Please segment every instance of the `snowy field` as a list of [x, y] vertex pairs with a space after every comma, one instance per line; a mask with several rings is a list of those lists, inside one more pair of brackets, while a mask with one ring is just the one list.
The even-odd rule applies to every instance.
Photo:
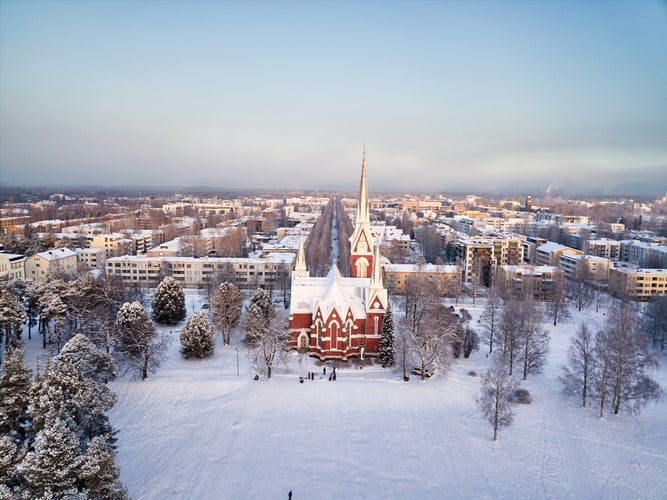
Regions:
[[[624, 414], [598, 419], [596, 408], [582, 409], [575, 400], [563, 398], [557, 378], [572, 333], [578, 326], [577, 316], [569, 323], [554, 327], [546, 323], [551, 335], [551, 352], [545, 372], [522, 383], [534, 399], [531, 405], [519, 405], [513, 426], [500, 431], [498, 442], [492, 442], [492, 431], [473, 401], [479, 390], [480, 378], [468, 375], [470, 371], [482, 372], [488, 363], [485, 345], [468, 360], [456, 360], [449, 375], [421, 382], [416, 376], [406, 383], [401, 380], [402, 372], [337, 364], [337, 382], [322, 378], [300, 384], [297, 379], [311, 370], [322, 374], [322, 365], [307, 357], [290, 354], [288, 367], [276, 369], [272, 380], [253, 381], [242, 344], [225, 348], [220, 341], [214, 357], [204, 360], [185, 360], [180, 357], [177, 330], [172, 328], [174, 339], [167, 362], [144, 382], [125, 377], [111, 384], [120, 399], [110, 415], [113, 426], [120, 430], [118, 462], [122, 469], [121, 477], [133, 499], [280, 499], [292, 489], [295, 499], [415, 499], [444, 498], [667, 499], [667, 403], [651, 404], [637, 418]], [[188, 290], [188, 309], [198, 309], [202, 300]], [[664, 367], [655, 376], [664, 389], [667, 385]], [[587, 314], [591, 321], [603, 322], [603, 312]], [[463, 303], [476, 318], [482, 310]], [[237, 346], [239, 350], [239, 373], [237, 377]]]

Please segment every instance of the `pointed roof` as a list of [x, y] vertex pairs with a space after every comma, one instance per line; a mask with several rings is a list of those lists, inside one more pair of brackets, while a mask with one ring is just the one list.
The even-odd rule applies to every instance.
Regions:
[[362, 166], [359, 197], [357, 215], [357, 221], [369, 221], [368, 200], [367, 184], [366, 175], [366, 147], [364, 146], [363, 154], [362, 159]]
[[302, 232], [299, 235], [299, 244], [297, 252], [294, 273], [297, 276], [308, 276], [307, 268], [306, 264], [304, 247], [303, 245]]
[[318, 301], [317, 305], [322, 313], [323, 317], [327, 317], [335, 308], [343, 320], [350, 308], [354, 317], [364, 317], [363, 303], [360, 298], [353, 294], [354, 291], [345, 286], [338, 267], [334, 264], [326, 277], [326, 292]]

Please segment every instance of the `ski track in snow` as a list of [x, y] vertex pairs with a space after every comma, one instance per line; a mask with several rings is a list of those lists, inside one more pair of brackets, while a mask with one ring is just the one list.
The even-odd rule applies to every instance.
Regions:
[[[497, 443], [492, 441], [492, 430], [474, 403], [481, 378], [468, 375], [473, 369], [480, 375], [488, 364], [485, 345], [469, 359], [455, 360], [450, 373], [423, 381], [413, 376], [408, 383], [402, 382], [402, 371], [338, 364], [336, 383], [327, 381], [331, 365], [327, 363], [327, 375], [322, 377], [322, 366], [311, 359], [291, 354], [289, 368], [276, 367], [272, 380], [253, 381], [245, 348], [238, 344], [224, 347], [220, 342], [213, 357], [203, 360], [183, 360], [178, 351], [178, 327], [171, 329], [173, 340], [166, 363], [144, 382], [124, 376], [110, 384], [119, 400], [110, 413], [111, 424], [118, 430], [118, 461], [122, 479], [133, 499], [284, 499], [291, 488], [295, 499], [506, 499], [667, 499], [667, 402], [647, 406], [639, 416], [609, 415], [600, 420], [596, 406], [581, 408], [576, 400], [563, 398], [557, 378], [572, 334], [585, 314], [575, 313], [572, 322], [551, 327], [551, 353], [543, 374], [530, 376], [520, 384], [531, 392], [532, 405], [518, 405], [514, 425], [500, 430]], [[32, 339], [26, 349], [34, 355], [42, 354], [39, 337]], [[199, 307], [203, 299], [187, 289], [189, 308]], [[317, 380], [298, 383], [298, 377], [314, 370]], [[472, 312], [474, 325], [482, 307], [459, 304]], [[667, 379], [664, 368], [654, 375], [664, 389]], [[601, 321], [602, 314], [586, 313], [592, 321]], [[240, 377], [237, 372], [237, 346], [239, 351]], [[158, 327], [167, 334], [170, 328]]]

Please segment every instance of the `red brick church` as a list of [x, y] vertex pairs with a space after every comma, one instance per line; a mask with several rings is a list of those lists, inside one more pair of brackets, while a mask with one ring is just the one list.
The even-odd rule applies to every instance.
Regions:
[[365, 149], [363, 154], [359, 197], [354, 232], [351, 238], [350, 277], [343, 277], [334, 263], [326, 277], [310, 277], [306, 265], [303, 246], [300, 242], [292, 278], [288, 349], [296, 349], [322, 360], [333, 359], [347, 360], [352, 357], [378, 356], [384, 315], [387, 305], [387, 291], [383, 286], [378, 247], [374, 245], [370, 224], [366, 175], [366, 154]]

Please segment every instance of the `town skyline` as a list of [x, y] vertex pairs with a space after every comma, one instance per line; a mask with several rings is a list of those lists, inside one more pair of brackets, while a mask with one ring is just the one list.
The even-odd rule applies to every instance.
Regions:
[[390, 2], [244, 3], [212, 2], [20, 2], [0, 1], [0, 181], [3, 186], [172, 188], [177, 189], [355, 191], [354, 177], [367, 147], [369, 177], [376, 192], [516, 194], [544, 195], [549, 189], [564, 196], [663, 196], [667, 185], [667, 11], [664, 2]]

